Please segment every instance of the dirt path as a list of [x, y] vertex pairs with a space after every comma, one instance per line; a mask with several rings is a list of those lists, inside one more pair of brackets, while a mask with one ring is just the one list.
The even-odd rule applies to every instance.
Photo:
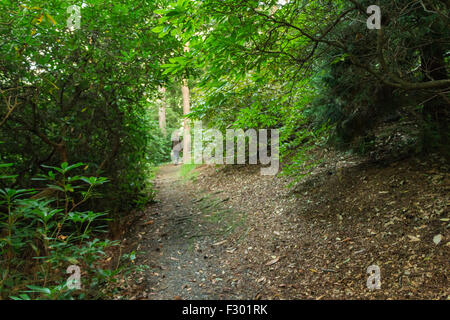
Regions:
[[179, 175], [180, 166], [167, 165], [162, 167], [156, 178], [155, 185], [158, 191], [156, 204], [148, 208], [136, 227], [138, 251], [144, 253], [137, 263], [150, 266], [150, 270], [146, 274], [143, 287], [147, 299], [244, 299], [249, 297], [235, 292], [226, 279], [232, 274], [227, 266], [221, 264], [217, 258], [224, 254], [223, 239], [227, 232], [223, 229], [224, 225], [211, 217], [209, 208], [216, 210], [226, 201], [208, 194], [195, 194], [189, 187], [190, 182], [182, 180]]
[[[181, 179], [178, 166], [162, 166], [155, 182], [158, 191], [157, 202], [146, 209], [130, 231], [132, 247], [140, 252], [137, 264], [149, 266], [150, 270], [140, 276], [136, 299], [420, 299], [449, 299], [448, 258], [450, 250], [449, 233], [449, 168], [437, 160], [410, 159], [381, 167], [344, 161], [342, 166], [334, 172], [328, 167], [321, 168], [319, 173], [304, 180], [293, 189], [286, 188], [290, 180], [282, 177], [261, 176], [257, 166], [203, 166], [194, 170], [194, 181]], [[373, 265], [380, 266], [381, 275], [381, 290], [368, 290], [367, 285], [367, 268]], [[442, 239], [437, 245], [434, 240], [438, 233]]]

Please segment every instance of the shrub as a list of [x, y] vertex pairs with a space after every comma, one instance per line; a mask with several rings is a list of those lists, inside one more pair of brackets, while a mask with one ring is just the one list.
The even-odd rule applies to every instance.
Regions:
[[[49, 172], [39, 175], [35, 180], [45, 181], [48, 187], [42, 192], [32, 189], [24, 189], [4, 188], [0, 190], [0, 298], [25, 299], [69, 299], [90, 297], [94, 298], [104, 294], [100, 285], [113, 279], [123, 269], [103, 270], [100, 265], [100, 259], [105, 256], [105, 249], [120, 243], [97, 237], [106, 230], [106, 212], [83, 211], [83, 206], [88, 200], [98, 198], [97, 188], [109, 181], [105, 178], [71, 175], [71, 173], [85, 164], [79, 163], [72, 165], [63, 162], [60, 167], [45, 167]], [[81, 291], [68, 282], [67, 268], [74, 265], [81, 270]], [[14, 176], [2, 174], [0, 180], [12, 180]], [[11, 164], [0, 164], [0, 168], [4, 171], [11, 168]]]

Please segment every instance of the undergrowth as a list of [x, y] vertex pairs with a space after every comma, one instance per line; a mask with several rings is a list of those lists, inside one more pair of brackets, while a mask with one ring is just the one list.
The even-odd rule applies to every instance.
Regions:
[[[30, 300], [35, 299], [92, 299], [105, 298], [114, 293], [104, 289], [111, 283], [115, 282], [119, 276], [129, 272], [134, 268], [134, 258], [133, 253], [120, 257], [118, 263], [112, 268], [105, 267], [105, 250], [119, 245], [119, 242], [106, 239], [107, 225], [107, 213], [84, 210], [86, 202], [101, 198], [95, 189], [109, 181], [104, 177], [90, 177], [70, 174], [85, 164], [79, 163], [72, 165], [63, 162], [60, 167], [44, 166], [49, 171], [33, 179], [47, 182], [47, 188], [39, 193], [36, 189], [26, 189], [4, 188], [0, 190], [0, 299]], [[11, 175], [12, 164], [0, 164], [0, 179], [4, 181], [13, 181], [16, 175]]]

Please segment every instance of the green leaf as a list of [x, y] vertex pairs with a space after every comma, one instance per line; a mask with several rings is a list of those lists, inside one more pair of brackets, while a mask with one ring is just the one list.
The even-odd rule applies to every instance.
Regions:
[[34, 292], [45, 293], [43, 294], [49, 295], [51, 294], [51, 290], [49, 288], [45, 288], [32, 285], [27, 285], [28, 288], [32, 290], [30, 291], [24, 291], [27, 292]]
[[163, 31], [164, 26], [160, 25], [158, 26], [157, 26], [152, 29], [150, 30], [155, 33], [159, 33]]

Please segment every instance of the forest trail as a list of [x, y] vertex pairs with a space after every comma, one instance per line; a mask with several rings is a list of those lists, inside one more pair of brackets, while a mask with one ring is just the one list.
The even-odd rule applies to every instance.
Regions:
[[224, 276], [229, 274], [229, 269], [218, 261], [217, 257], [224, 254], [220, 242], [225, 233], [218, 224], [211, 223], [202, 208], [203, 200], [212, 196], [206, 193], [196, 194], [186, 185], [190, 183], [182, 179], [179, 174], [181, 166], [165, 165], [160, 168], [155, 181], [155, 186], [158, 191], [155, 204], [147, 209], [139, 224], [137, 233], [139, 245], [137, 250], [144, 253], [138, 262], [150, 266], [150, 271], [146, 273], [145, 284], [142, 288], [148, 299], [190, 299], [243, 299], [251, 297], [234, 292], [231, 287], [225, 285]]
[[[449, 169], [439, 160], [410, 159], [381, 166], [350, 160], [340, 160], [341, 167], [335, 172], [326, 166], [293, 188], [286, 188], [290, 179], [280, 176], [261, 176], [258, 166], [199, 166], [188, 179], [179, 175], [181, 166], [168, 165], [161, 167], [156, 179], [157, 202], [146, 209], [130, 232], [136, 251], [140, 252], [136, 264], [146, 265], [151, 268], [139, 277], [139, 288], [133, 298], [142, 299], [399, 299], [448, 299], [448, 256], [450, 249], [448, 240]], [[370, 290], [367, 286], [367, 268], [374, 265], [379, 266], [381, 273], [381, 290]], [[443, 240], [437, 245], [434, 241], [436, 234], [441, 234]]]

